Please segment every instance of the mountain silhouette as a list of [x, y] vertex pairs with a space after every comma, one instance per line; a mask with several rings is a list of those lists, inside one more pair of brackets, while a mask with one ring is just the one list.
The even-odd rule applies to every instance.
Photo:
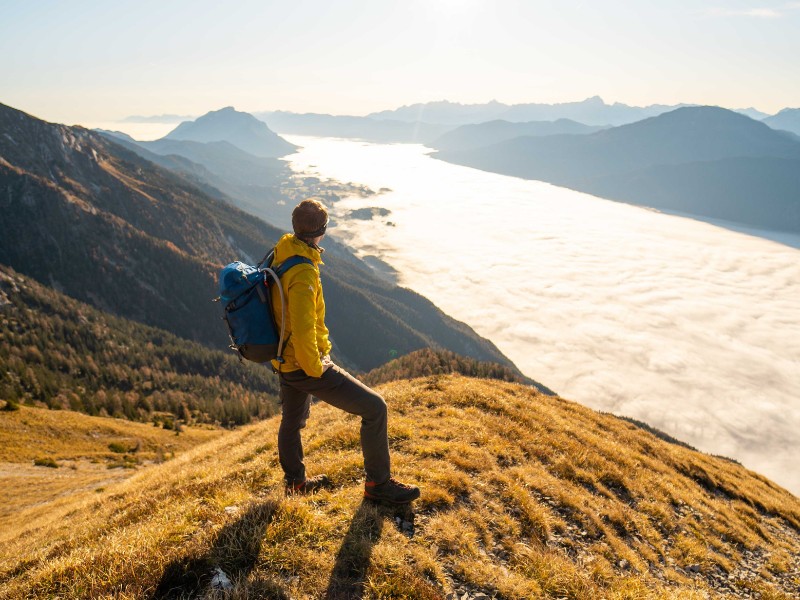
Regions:
[[473, 124], [496, 120], [504, 120], [513, 122], [550, 121], [566, 118], [590, 125], [600, 126], [619, 125], [630, 123], [670, 111], [681, 106], [653, 105], [645, 107], [634, 107], [619, 103], [607, 104], [598, 95], [581, 101], [551, 104], [531, 103], [508, 105], [493, 101], [486, 104], [462, 104], [445, 101], [432, 102], [401, 107], [397, 109], [373, 113], [367, 116], [374, 118], [410, 121], [424, 121], [452, 125]]
[[282, 111], [254, 113], [275, 131], [286, 134], [354, 138], [379, 143], [428, 143], [452, 128], [451, 126], [417, 121], [411, 122], [395, 119], [381, 119], [357, 116], [340, 116], [310, 113], [302, 114]]
[[185, 140], [199, 142], [209, 142], [226, 141], [249, 153], [259, 157], [278, 157], [293, 153], [297, 148], [269, 129], [266, 124], [247, 113], [236, 111], [232, 106], [205, 114], [194, 121], [184, 121], [162, 139], [169, 140]]
[[505, 174], [544, 181], [605, 197], [663, 209], [680, 211], [709, 218], [725, 219], [761, 228], [800, 231], [797, 190], [800, 168], [800, 144], [792, 134], [776, 131], [764, 124], [732, 111], [716, 107], [686, 107], [638, 122], [586, 135], [527, 136], [476, 149], [437, 152], [434, 156], [456, 163]]
[[420, 121], [454, 126], [471, 123], [478, 123], [502, 118], [503, 114], [508, 110], [509, 106], [493, 100], [486, 104], [464, 104], [443, 100], [403, 106], [392, 110], [386, 110], [373, 113], [366, 116], [375, 119], [386, 119], [413, 122]]
[[565, 134], [584, 134], [593, 133], [603, 128], [596, 126], [589, 126], [567, 119], [560, 119], [555, 121], [536, 121], [520, 123], [498, 120], [478, 124], [464, 125], [446, 133], [433, 141], [430, 145], [438, 150], [461, 150], [486, 146], [523, 136], [541, 136]]
[[774, 129], [789, 131], [800, 136], [800, 108], [785, 108], [775, 115], [764, 119], [762, 121]]
[[733, 110], [736, 112], [742, 114], [751, 118], [755, 120], [763, 120], [769, 117], [770, 115], [752, 107], [735, 109]]

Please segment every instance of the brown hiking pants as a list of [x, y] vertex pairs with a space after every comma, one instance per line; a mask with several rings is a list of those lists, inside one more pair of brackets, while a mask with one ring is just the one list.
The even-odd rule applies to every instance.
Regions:
[[390, 478], [390, 463], [387, 427], [387, 405], [381, 396], [336, 365], [332, 365], [318, 378], [307, 376], [303, 370], [280, 373], [280, 398], [282, 409], [282, 417], [278, 435], [278, 448], [279, 458], [287, 483], [302, 481], [306, 478], [301, 433], [310, 414], [311, 395], [346, 412], [361, 416], [360, 436], [367, 481], [382, 483]]

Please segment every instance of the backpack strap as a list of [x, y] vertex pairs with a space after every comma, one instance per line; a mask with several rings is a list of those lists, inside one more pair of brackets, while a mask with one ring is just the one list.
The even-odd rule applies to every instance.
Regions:
[[275, 248], [274, 246], [263, 258], [256, 266], [256, 269], [261, 269], [263, 265], [270, 266], [274, 258]]
[[[286, 307], [286, 300], [280, 280], [285, 273], [295, 266], [302, 264], [309, 264], [313, 266], [314, 262], [304, 256], [294, 255], [284, 260], [280, 265], [273, 268], [268, 267], [262, 268], [266, 275], [271, 277], [277, 285], [282, 304], [280, 334], [276, 360], [279, 365], [277, 372], [280, 372], [280, 366], [284, 361], [282, 354], [285, 342], [288, 342], [288, 336], [284, 340], [285, 329]], [[265, 261], [271, 254], [274, 261], [274, 248], [273, 251], [265, 257]]]
[[295, 255], [286, 259], [279, 265], [273, 269], [280, 279], [287, 271], [293, 267], [303, 263], [313, 265], [313, 261], [306, 257]]

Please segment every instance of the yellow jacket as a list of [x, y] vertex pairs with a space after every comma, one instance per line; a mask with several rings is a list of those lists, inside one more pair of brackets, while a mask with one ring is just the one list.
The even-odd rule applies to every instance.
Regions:
[[[301, 369], [309, 376], [321, 377], [323, 370], [321, 357], [331, 352], [328, 329], [325, 325], [325, 305], [319, 271], [319, 265], [323, 264], [320, 252], [297, 238], [292, 234], [287, 233], [277, 242], [273, 265], [278, 265], [291, 256], [298, 255], [311, 259], [314, 265], [300, 264], [290, 269], [281, 279], [287, 310], [283, 352], [284, 364], [272, 360], [273, 368], [284, 373]], [[281, 298], [277, 286], [272, 286], [271, 296], [276, 324], [280, 327], [282, 312]]]

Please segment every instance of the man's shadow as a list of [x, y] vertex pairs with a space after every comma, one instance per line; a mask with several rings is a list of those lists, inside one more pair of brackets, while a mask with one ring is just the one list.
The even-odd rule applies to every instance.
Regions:
[[274, 516], [277, 504], [274, 500], [250, 505], [235, 520], [223, 527], [215, 537], [208, 551], [204, 555], [177, 559], [165, 567], [162, 577], [152, 597], [153, 600], [174, 600], [199, 596], [210, 584], [217, 568], [221, 569], [232, 582], [247, 576], [254, 568], [260, 552], [262, 540], [269, 524]]
[[380, 507], [373, 502], [363, 499], [355, 513], [337, 555], [326, 592], [323, 598], [327, 600], [343, 600], [363, 597], [364, 584], [369, 566], [373, 546], [377, 543], [381, 535], [383, 523], [383, 512]]
[[383, 527], [383, 521], [387, 517], [406, 526], [411, 525], [411, 529], [400, 530], [406, 535], [413, 535], [413, 513], [409, 505], [393, 507], [385, 506], [363, 498], [355, 513], [337, 555], [330, 577], [327, 589], [323, 597], [326, 600], [349, 600], [362, 598], [364, 594], [364, 585], [369, 567], [373, 547], [380, 539]]
[[[190, 556], [175, 560], [167, 565], [151, 600], [177, 600], [199, 596], [209, 587], [217, 569], [221, 569], [232, 582], [246, 578], [255, 567], [266, 530], [274, 516], [278, 503], [273, 500], [248, 506], [234, 521], [223, 527], [215, 537], [208, 551], [199, 556]], [[389, 518], [405, 525], [413, 524], [414, 516], [410, 506], [388, 507], [363, 499], [356, 510], [338, 552], [324, 596], [324, 600], [350, 600], [363, 597], [364, 585], [369, 567], [373, 547], [379, 540], [382, 532], [384, 518]], [[270, 597], [282, 597], [281, 593], [272, 588]], [[400, 528], [405, 535], [414, 535], [409, 530]]]

